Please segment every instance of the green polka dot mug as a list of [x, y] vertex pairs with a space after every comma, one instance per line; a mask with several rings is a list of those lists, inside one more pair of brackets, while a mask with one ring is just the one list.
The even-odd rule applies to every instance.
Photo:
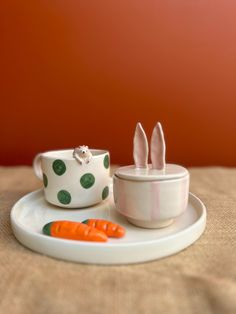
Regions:
[[104, 200], [108, 197], [109, 193], [110, 171], [110, 159], [109, 152], [104, 150], [91, 149], [92, 157], [89, 163], [79, 163], [73, 156], [73, 150], [67, 149], [69, 150], [63, 150], [51, 151], [39, 154], [34, 158], [33, 165], [36, 176], [42, 180], [44, 185], [44, 192], [46, 200], [50, 203], [61, 207], [72, 208], [79, 208], [91, 206]]

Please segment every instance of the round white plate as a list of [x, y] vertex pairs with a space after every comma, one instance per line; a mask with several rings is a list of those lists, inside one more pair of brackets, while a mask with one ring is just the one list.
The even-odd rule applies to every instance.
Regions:
[[[25, 246], [37, 252], [56, 258], [76, 262], [98, 264], [123, 264], [143, 262], [158, 259], [178, 252], [184, 249], [196, 241], [204, 231], [206, 223], [206, 208], [199, 198], [190, 193], [188, 207], [185, 213], [177, 219], [171, 226], [161, 229], [144, 229], [136, 227], [127, 222], [125, 218], [115, 211], [112, 195], [105, 201], [94, 207], [83, 209], [64, 209], [51, 205], [44, 200], [43, 190], [38, 190], [27, 195], [20, 199], [13, 207], [11, 213], [11, 222], [13, 231], [16, 238]], [[42, 228], [46, 223], [56, 220], [65, 220], [82, 221], [89, 218], [101, 218], [110, 220], [118, 223], [126, 228], [126, 234], [124, 238], [120, 239], [109, 239], [107, 243], [86, 242], [54, 238], [42, 234]]]

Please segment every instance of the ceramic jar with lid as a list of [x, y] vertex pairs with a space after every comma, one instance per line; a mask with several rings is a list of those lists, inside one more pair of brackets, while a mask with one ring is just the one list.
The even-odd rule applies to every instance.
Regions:
[[123, 215], [132, 223], [138, 226], [146, 228], [159, 228], [167, 226], [173, 222], [173, 219], [182, 214], [186, 209], [188, 203], [189, 185], [189, 172], [185, 168], [178, 165], [171, 164], [167, 164], [164, 172], [151, 168], [151, 164], [147, 169], [136, 169], [135, 166], [128, 166], [119, 168], [113, 177], [114, 200], [117, 211]]
[[128, 221], [137, 226], [145, 228], [161, 228], [170, 225], [174, 219], [183, 213], [187, 209], [189, 190], [189, 173], [187, 169], [178, 165], [165, 163], [165, 140], [160, 122], [154, 128], [151, 140], [151, 159], [152, 163], [148, 165], [148, 145], [146, 135], [140, 123], [138, 123], [136, 129], [134, 139], [134, 165], [122, 167], [117, 170], [113, 177], [113, 185], [114, 199], [116, 210], [121, 214], [126, 217]]

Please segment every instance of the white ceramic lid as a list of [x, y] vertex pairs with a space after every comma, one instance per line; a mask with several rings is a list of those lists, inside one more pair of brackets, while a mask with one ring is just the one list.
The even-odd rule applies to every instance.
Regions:
[[135, 165], [126, 166], [118, 168], [116, 172], [115, 171], [115, 175], [123, 179], [131, 180], [136, 181], [159, 181], [176, 179], [181, 178], [187, 175], [188, 175], [188, 170], [185, 168], [179, 165], [173, 164], [166, 164], [165, 169], [163, 170], [152, 169], [152, 165], [149, 164], [147, 168], [136, 168]]

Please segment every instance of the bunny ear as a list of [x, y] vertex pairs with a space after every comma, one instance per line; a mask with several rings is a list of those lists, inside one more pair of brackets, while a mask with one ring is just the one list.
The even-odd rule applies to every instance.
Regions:
[[164, 136], [161, 124], [158, 122], [154, 128], [153, 131], [151, 139], [151, 157], [152, 167], [153, 169], [164, 170], [165, 168], [165, 158], [166, 148], [165, 143]]
[[142, 127], [141, 123], [138, 123], [135, 131], [133, 143], [133, 155], [134, 161], [136, 168], [147, 168], [148, 162], [148, 144], [146, 135]]

